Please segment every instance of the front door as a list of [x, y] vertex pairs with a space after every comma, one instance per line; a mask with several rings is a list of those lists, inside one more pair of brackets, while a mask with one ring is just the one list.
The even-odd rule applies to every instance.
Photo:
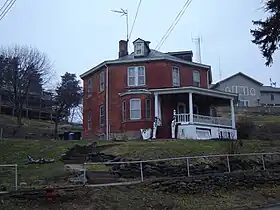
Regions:
[[177, 106], [177, 114], [185, 114], [183, 115], [179, 115], [178, 117], [178, 121], [181, 122], [186, 122], [187, 119], [186, 118], [187, 111], [186, 108], [186, 104], [184, 103], [178, 103]]

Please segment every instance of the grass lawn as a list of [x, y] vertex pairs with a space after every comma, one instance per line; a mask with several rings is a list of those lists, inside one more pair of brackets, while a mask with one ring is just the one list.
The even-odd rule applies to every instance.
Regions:
[[[90, 142], [86, 141], [53, 141], [47, 140], [43, 141], [29, 140], [2, 140], [0, 143], [0, 164], [18, 164], [19, 182], [33, 183], [35, 180], [46, 179], [51, 179], [64, 173], [63, 164], [59, 161], [50, 164], [36, 165], [26, 165], [27, 155], [29, 154], [35, 158], [45, 157], [46, 158], [58, 158], [70, 148], [77, 144], [84, 145]], [[224, 141], [192, 141], [178, 140], [174, 141], [168, 140], [160, 140], [156, 141], [136, 141], [120, 142], [118, 143], [109, 141], [99, 141], [97, 145], [106, 144], [114, 144], [116, 145], [102, 151], [105, 153], [121, 156], [128, 158], [135, 158], [145, 160], [150, 159], [174, 157], [204, 154], [223, 154], [228, 153], [230, 142]], [[241, 153], [279, 151], [280, 147], [280, 141], [266, 141], [248, 140], [243, 142], [244, 146], [240, 150]], [[96, 167], [100, 167], [100, 171], [104, 169], [104, 166], [93, 166]], [[13, 175], [9, 177], [12, 179]]]

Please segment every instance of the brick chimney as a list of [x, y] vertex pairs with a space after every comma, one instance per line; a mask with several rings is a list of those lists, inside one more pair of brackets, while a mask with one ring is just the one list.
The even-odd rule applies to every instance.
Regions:
[[123, 40], [120, 40], [119, 43], [119, 58], [123, 57], [124, 56], [128, 55], [128, 45], [127, 41]]

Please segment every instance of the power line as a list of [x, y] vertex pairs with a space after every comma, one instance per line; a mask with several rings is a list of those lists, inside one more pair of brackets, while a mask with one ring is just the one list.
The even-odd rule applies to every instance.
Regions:
[[157, 50], [160, 49], [160, 48], [169, 36], [174, 29], [175, 27], [178, 23], [185, 12], [187, 8], [188, 8], [192, 1], [193, 0], [187, 0], [184, 5], [180, 12], [178, 14], [173, 22], [165, 34], [162, 38], [158, 45], [157, 45], [155, 49]]
[[[2, 13], [1, 11], [0, 17], [0, 21], [3, 19], [10, 10], [13, 5], [15, 4], [16, 0], [13, 0], [9, 2], [9, 3], [3, 11]], [[4, 4], [5, 5], [7, 2]]]
[[9, 1], [10, 0], [6, 0], [6, 1], [0, 9], [0, 13], [6, 5]]
[[135, 24], [139, 11], [142, 1], [143, 0], [140, 0], [138, 5], [136, 13], [134, 19], [133, 24], [131, 28], [130, 34], [129, 35], [128, 40], [130, 40], [132, 34]]

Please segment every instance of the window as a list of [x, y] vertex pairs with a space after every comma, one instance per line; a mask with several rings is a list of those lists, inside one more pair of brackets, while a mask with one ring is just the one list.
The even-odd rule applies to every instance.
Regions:
[[100, 123], [100, 127], [103, 127], [104, 125], [104, 105], [100, 105], [99, 108], [99, 115], [100, 119], [99, 117], [100, 122], [98, 123]]
[[271, 101], [274, 101], [274, 97], [275, 98], [273, 93], [272, 95], [271, 93]]
[[180, 86], [180, 72], [178, 67], [172, 67], [172, 74], [173, 86]]
[[123, 101], [122, 104], [122, 121], [125, 121], [126, 119], [126, 101]]
[[238, 93], [238, 94], [247, 96], [250, 95], [252, 89], [250, 89], [250, 93], [249, 94], [249, 90], [248, 86], [245, 86], [235, 85], [233, 86], [232, 87], [232, 92], [234, 93]]
[[145, 85], [145, 67], [141, 66], [137, 66], [139, 67], [129, 67], [128, 70], [128, 86], [141, 86]]
[[90, 111], [88, 112], [87, 121], [87, 126], [88, 128], [86, 129], [91, 130], [92, 128], [92, 112]]
[[151, 100], [150, 99], [146, 99], [145, 103], [146, 101], [145, 106], [145, 115], [146, 119], [151, 119]]
[[135, 47], [134, 51], [136, 56], [139, 56], [144, 55], [144, 43], [135, 43]]
[[131, 99], [130, 102], [130, 119], [133, 120], [137, 120], [141, 119], [141, 99]]
[[99, 76], [99, 92], [103, 92], [104, 91], [104, 87], [105, 75], [104, 71], [102, 71]]
[[225, 90], [225, 92], [231, 92], [230, 88], [228, 87], [226, 87]]
[[239, 100], [237, 106], [240, 107], [248, 107], [249, 105], [249, 100]]
[[256, 95], [256, 91], [255, 88], [250, 88], [250, 94], [251, 96], [255, 96]]
[[90, 97], [92, 96], [92, 78], [89, 78], [87, 81], [87, 96]]
[[193, 86], [201, 87], [200, 86], [200, 72], [198, 71], [194, 71], [193, 74]]

